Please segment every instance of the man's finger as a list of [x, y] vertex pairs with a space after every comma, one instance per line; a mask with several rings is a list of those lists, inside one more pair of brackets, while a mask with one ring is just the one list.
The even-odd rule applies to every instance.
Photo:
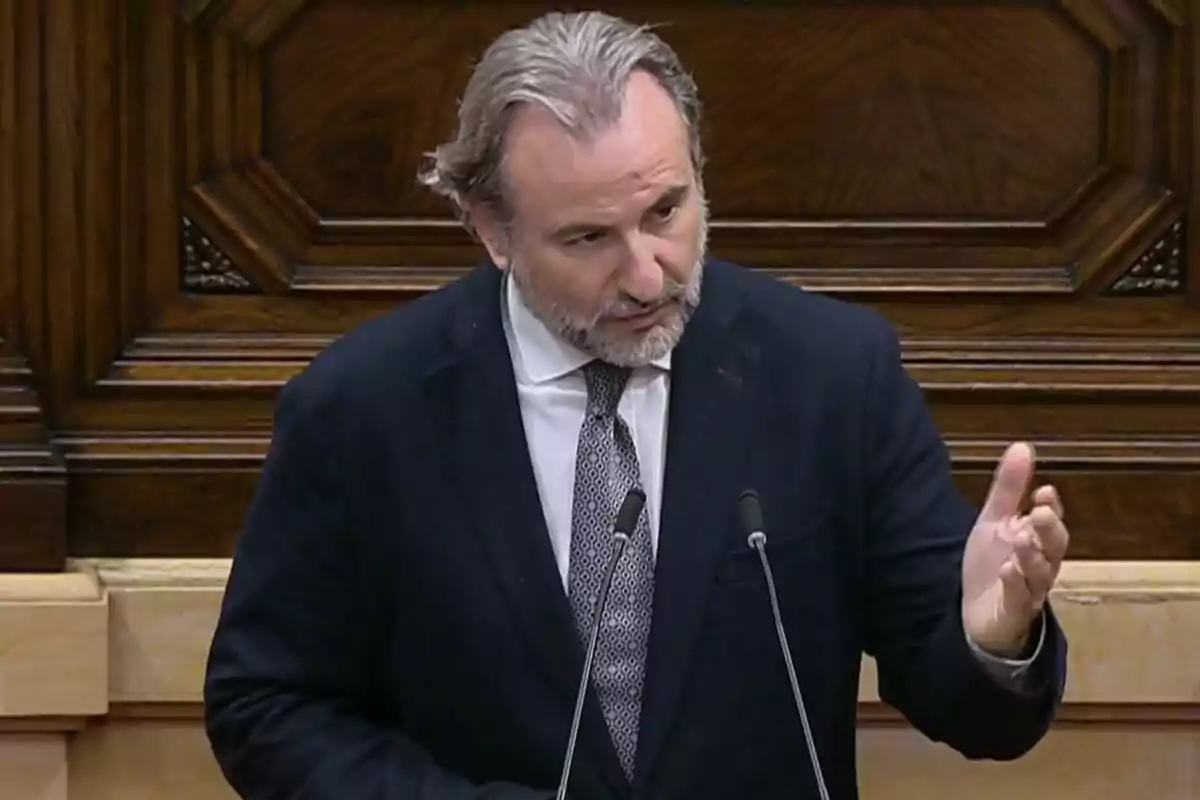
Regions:
[[1008, 447], [1002, 457], [995, 472], [993, 481], [980, 515], [982, 522], [995, 523], [1020, 512], [1021, 506], [1033, 476], [1034, 470], [1034, 449], [1026, 443], [1015, 443]]
[[1005, 613], [1017, 619], [1027, 616], [1034, 607], [1035, 602], [1030, 585], [1021, 570], [1015, 554], [1000, 567], [1000, 578], [1004, 586], [1004, 601]]
[[1057, 489], [1051, 485], [1042, 485], [1032, 494], [1032, 502], [1034, 506], [1043, 505], [1050, 507], [1060, 520], [1065, 520], [1065, 514], [1063, 505]]
[[1048, 506], [1036, 506], [1027, 517], [1028, 523], [1036, 534], [1037, 542], [1042, 553], [1048, 562], [1057, 569], [1065, 557], [1069, 541], [1069, 535], [1065, 526], [1056, 513]]
[[1053, 585], [1056, 571], [1037, 545], [1036, 541], [1031, 534], [1022, 537], [1015, 548], [1013, 557], [1018, 570], [1023, 577], [1029, 601], [1034, 609], [1041, 609]]

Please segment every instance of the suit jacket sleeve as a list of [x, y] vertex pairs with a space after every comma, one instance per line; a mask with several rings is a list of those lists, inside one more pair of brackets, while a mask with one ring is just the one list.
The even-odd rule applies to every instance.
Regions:
[[1014, 759], [1031, 749], [1044, 735], [1061, 700], [1065, 679], [1066, 641], [1047, 606], [1043, 646], [1018, 690], [995, 679], [971, 648], [961, 621], [961, 568], [964, 545], [977, 515], [953, 485], [948, 455], [926, 405], [920, 388], [905, 372], [895, 334], [887, 326], [872, 348], [873, 362], [866, 396], [867, 546], [867, 651], [876, 657], [881, 698], [902, 713], [930, 739], [947, 744], [969, 758]]
[[275, 436], [235, 559], [209, 657], [205, 688], [206, 728], [214, 753], [229, 783], [241, 796], [255, 800], [381, 800], [407, 798], [546, 798], [547, 793], [501, 784], [477, 786], [440, 768], [419, 744], [371, 717], [372, 653], [367, 632], [382, 610], [364, 607], [359, 589], [360, 562], [372, 554], [358, 551], [347, 513], [347, 495], [335, 440], [338, 411], [318, 415], [302, 389], [304, 377], [285, 388], [277, 411]]

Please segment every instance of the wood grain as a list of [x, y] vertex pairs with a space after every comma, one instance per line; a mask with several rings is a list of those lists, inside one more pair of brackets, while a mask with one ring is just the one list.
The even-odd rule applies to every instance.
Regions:
[[[413, 180], [421, 155], [451, 134], [457, 98], [474, 60], [494, 35], [541, 10], [531, 3], [393, 4], [365, 0], [145, 3], [134, 0], [48, 0], [0, 7], [0, 569], [54, 569], [66, 555], [224, 556], [230, 552], [269, 441], [272, 404], [278, 388], [342, 331], [456, 279], [482, 256], [444, 207]], [[1200, 257], [1196, 253], [1200, 110], [1195, 5], [1172, 0], [1106, 0], [1086, 3], [824, 3], [715, 5], [610, 3], [612, 11], [655, 23], [693, 69], [704, 99], [713, 253], [803, 286], [873, 306], [893, 320], [903, 338], [906, 365], [926, 389], [965, 491], [978, 500], [1003, 443], [1028, 437], [1069, 502], [1079, 558], [1200, 558]]]
[[39, 170], [42, 132], [39, 93], [41, 76], [40, 21], [36, 8], [28, 4], [0, 2], [0, 569], [45, 570], [59, 569], [66, 555], [66, 474], [64, 462], [53, 446], [47, 424], [45, 398], [38, 390], [46, 379], [46, 309], [43, 303], [45, 290], [40, 210], [42, 182]]

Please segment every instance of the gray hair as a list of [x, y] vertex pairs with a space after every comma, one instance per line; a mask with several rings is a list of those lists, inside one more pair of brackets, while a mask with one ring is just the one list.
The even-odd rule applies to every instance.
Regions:
[[467, 84], [458, 112], [458, 130], [454, 139], [437, 147], [417, 177], [422, 184], [451, 199], [462, 222], [471, 229], [466, 210], [467, 201], [491, 205], [506, 224], [510, 220], [502, 172], [505, 137], [514, 109], [522, 104], [535, 104], [547, 110], [574, 136], [585, 137], [619, 120], [624, 92], [631, 73], [641, 70], [653, 77], [673, 99], [688, 129], [691, 159], [699, 181], [703, 158], [699, 127], [701, 111], [696, 85], [673, 50], [650, 29], [601, 12], [566, 13], [554, 12], [543, 15], [524, 27], [506, 31], [489, 46]]

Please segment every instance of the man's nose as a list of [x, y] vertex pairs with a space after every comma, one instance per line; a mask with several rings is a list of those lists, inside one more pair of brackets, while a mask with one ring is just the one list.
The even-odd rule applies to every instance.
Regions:
[[641, 303], [650, 303], [659, 299], [663, 293], [665, 278], [663, 269], [651, 244], [647, 242], [636, 242], [631, 244], [628, 262], [626, 266], [622, 288], [623, 292]]

